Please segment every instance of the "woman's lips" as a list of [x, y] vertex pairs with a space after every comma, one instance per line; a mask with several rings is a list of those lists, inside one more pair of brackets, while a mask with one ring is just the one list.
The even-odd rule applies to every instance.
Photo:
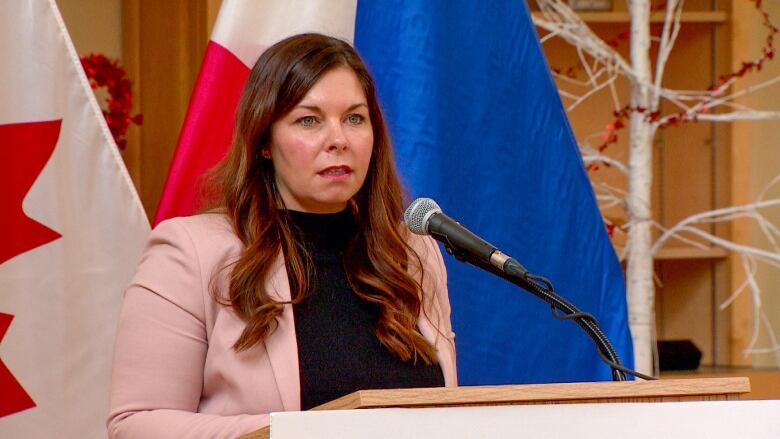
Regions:
[[334, 179], [342, 179], [348, 177], [352, 173], [352, 169], [348, 166], [344, 165], [340, 165], [338, 166], [334, 166], [328, 167], [318, 172], [318, 176], [319, 175], [325, 178]]

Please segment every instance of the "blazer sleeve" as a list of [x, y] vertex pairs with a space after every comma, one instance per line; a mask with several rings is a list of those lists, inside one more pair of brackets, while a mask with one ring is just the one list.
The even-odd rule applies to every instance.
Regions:
[[435, 300], [437, 302], [441, 324], [441, 331], [452, 350], [452, 361], [451, 365], [454, 375], [451, 385], [457, 387], [457, 369], [455, 360], [456, 356], [455, 339], [456, 336], [452, 326], [451, 317], [451, 305], [449, 296], [446, 267], [439, 247], [433, 239], [429, 237], [428, 242], [430, 246], [432, 246], [435, 257], [435, 263], [436, 269], [434, 272], [436, 277]]
[[225, 416], [197, 413], [202, 392], [205, 360], [207, 350], [206, 301], [211, 300], [201, 269], [196, 248], [184, 225], [177, 219], [162, 222], [152, 233], [140, 260], [136, 275], [125, 293], [119, 320], [115, 347], [110, 399], [110, 412], [107, 424], [110, 438], [232, 438], [267, 425], [269, 421], [268, 414]]
[[431, 334], [431, 340], [440, 352], [440, 361], [447, 363], [447, 367], [442, 366], [447, 386], [457, 386], [457, 374], [455, 344], [455, 336], [451, 322], [451, 307], [448, 293], [446, 268], [440, 251], [436, 242], [428, 236], [409, 235], [409, 242], [412, 248], [418, 254], [423, 269], [421, 273], [412, 265], [412, 274], [417, 277], [422, 276], [423, 299], [423, 307], [425, 311], [425, 316], [433, 327], [435, 334]]
[[433, 285], [431, 289], [433, 293], [433, 298], [440, 313], [441, 325], [441, 329], [445, 336], [454, 344], [455, 335], [452, 329], [451, 320], [451, 306], [448, 293], [447, 274], [446, 267], [439, 247], [434, 239], [426, 236], [424, 238], [427, 248], [428, 270], [433, 278]]

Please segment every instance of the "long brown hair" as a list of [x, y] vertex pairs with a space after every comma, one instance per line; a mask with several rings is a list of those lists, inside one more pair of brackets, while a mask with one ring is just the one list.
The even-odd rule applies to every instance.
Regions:
[[310, 289], [310, 275], [307, 271], [307, 255], [296, 243], [287, 215], [280, 209], [284, 204], [275, 182], [273, 162], [262, 157], [262, 150], [269, 145], [272, 124], [293, 109], [324, 74], [338, 67], [348, 67], [357, 75], [367, 100], [374, 138], [373, 149], [366, 180], [349, 204], [358, 225], [358, 232], [345, 251], [344, 261], [348, 281], [359, 297], [377, 305], [380, 313], [375, 330], [379, 341], [405, 361], [421, 359], [428, 364], [436, 363], [435, 349], [415, 328], [422, 309], [422, 278], [416, 279], [409, 274], [410, 263], [422, 274], [422, 261], [406, 242], [407, 231], [399, 227], [405, 197], [396, 172], [389, 138], [377, 99], [374, 82], [356, 51], [346, 42], [319, 34], [304, 34], [288, 38], [272, 46], [263, 53], [252, 70], [240, 99], [232, 147], [226, 159], [215, 168], [206, 182], [216, 196], [211, 207], [226, 213], [236, 234], [245, 247], [238, 260], [231, 264], [227, 297], [214, 291], [216, 298], [233, 309], [247, 324], [234, 346], [237, 351], [245, 350], [263, 341], [273, 330], [284, 303], [273, 300], [263, 286], [280, 252], [285, 255], [291, 285], [297, 286], [290, 303], [299, 303]]

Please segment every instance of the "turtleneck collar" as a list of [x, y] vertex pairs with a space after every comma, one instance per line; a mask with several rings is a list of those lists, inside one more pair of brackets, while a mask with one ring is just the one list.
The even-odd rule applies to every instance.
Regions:
[[287, 210], [286, 212], [293, 230], [297, 238], [302, 240], [307, 246], [311, 245], [313, 251], [341, 250], [346, 247], [357, 231], [357, 225], [350, 209], [346, 208], [342, 212], [325, 214]]

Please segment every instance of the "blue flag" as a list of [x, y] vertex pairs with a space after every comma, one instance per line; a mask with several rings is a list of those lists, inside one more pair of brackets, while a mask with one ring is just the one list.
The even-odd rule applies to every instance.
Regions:
[[[633, 366], [633, 353], [628, 329], [624, 277], [610, 242], [568, 121], [545, 60], [525, 0], [469, 1], [412, 0], [408, 1], [358, 1], [354, 43], [374, 74], [393, 140], [401, 173], [413, 197], [425, 196], [435, 199], [446, 213], [526, 266], [533, 273], [548, 277], [560, 294], [584, 311], [594, 314], [626, 366]], [[458, 356], [459, 381], [463, 385], [611, 380], [610, 368], [599, 359], [595, 345], [573, 321], [556, 321], [546, 303], [494, 276], [446, 256]]]

